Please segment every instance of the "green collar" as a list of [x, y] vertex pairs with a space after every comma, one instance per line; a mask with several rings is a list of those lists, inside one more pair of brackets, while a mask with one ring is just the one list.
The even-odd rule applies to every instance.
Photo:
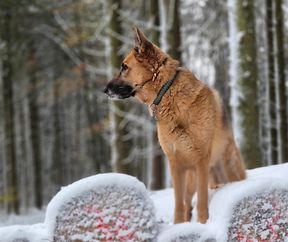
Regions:
[[159, 105], [162, 99], [165, 94], [169, 89], [177, 77], [180, 71], [181, 70], [177, 68], [177, 69], [172, 79], [168, 80], [161, 88], [158, 93], [157, 96], [153, 102], [153, 105]]

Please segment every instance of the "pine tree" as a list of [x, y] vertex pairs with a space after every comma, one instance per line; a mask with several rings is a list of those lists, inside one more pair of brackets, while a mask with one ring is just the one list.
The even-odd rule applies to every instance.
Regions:
[[[154, 128], [151, 135], [152, 135], [152, 144], [148, 144], [148, 145], [152, 145], [152, 176], [151, 187], [149, 187], [153, 190], [158, 190], [164, 187], [164, 177], [165, 167], [163, 154], [160, 147], [157, 135], [156, 127], [152, 127]], [[160, 26], [159, 6], [159, 2], [154, 0], [150, 0], [149, 3], [149, 12], [151, 24], [152, 28], [150, 32], [150, 39], [155, 45], [160, 46]]]
[[181, 63], [181, 33], [180, 28], [181, 24], [180, 13], [180, 0], [164, 0], [165, 9], [166, 13], [166, 21], [167, 27], [166, 31], [167, 39], [168, 46], [167, 53], [175, 59], [179, 60]]
[[35, 55], [35, 43], [32, 41], [29, 46], [30, 52], [27, 69], [30, 78], [29, 83], [31, 88], [28, 94], [28, 103], [29, 107], [30, 121], [29, 119], [31, 133], [30, 137], [32, 146], [32, 153], [33, 167], [34, 181], [35, 203], [35, 208], [41, 209], [43, 204], [43, 199], [42, 192], [43, 188], [42, 177], [42, 168], [41, 149], [41, 145], [39, 124], [40, 120], [39, 116], [38, 101], [38, 92], [37, 86], [38, 84], [36, 75], [37, 65], [38, 60]]
[[275, 23], [276, 47], [277, 45], [276, 59], [278, 75], [279, 87], [279, 101], [280, 109], [279, 107], [280, 115], [280, 142], [281, 140], [280, 146], [280, 150], [282, 158], [282, 162], [288, 162], [288, 133], [287, 110], [287, 88], [285, 84], [286, 80], [285, 69], [285, 56], [284, 39], [285, 37], [283, 32], [284, 28], [283, 24], [284, 22], [282, 6], [282, 0], [274, 0], [275, 8]]
[[[127, 133], [126, 128], [124, 124], [126, 122], [122, 114], [124, 110], [124, 103], [120, 101], [110, 101], [110, 111], [111, 133], [111, 141], [112, 163], [112, 167], [113, 171], [123, 173], [130, 173], [129, 164], [124, 160], [128, 157], [130, 144], [124, 138]], [[110, 52], [110, 56], [109, 60], [112, 70], [112, 72], [109, 78], [112, 78], [114, 71], [119, 69], [123, 58], [120, 53], [120, 50], [122, 46], [122, 42], [115, 36], [122, 34], [121, 24], [119, 12], [121, 8], [121, 1], [113, 0], [109, 0], [108, 3], [107, 10], [110, 16], [109, 27]]]
[[14, 213], [18, 214], [20, 209], [19, 198], [16, 155], [15, 140], [14, 106], [13, 73], [14, 65], [13, 64], [14, 49], [17, 42], [14, 35], [15, 21], [15, 7], [17, 3], [14, 1], [2, 1], [0, 5], [0, 13], [2, 17], [0, 27], [0, 39], [4, 42], [5, 46], [5, 58], [3, 58], [2, 63], [3, 76], [2, 77], [3, 112], [4, 126], [4, 136], [5, 142], [4, 146], [5, 152], [5, 166], [5, 175], [6, 179], [5, 184], [5, 196], [7, 196], [6, 203], [6, 208], [8, 213]]
[[257, 79], [256, 44], [254, 20], [254, 5], [253, 1], [246, 1], [238, 0], [237, 5], [237, 22], [238, 30], [242, 35], [239, 44], [239, 77], [238, 84], [241, 90], [242, 97], [241, 97], [239, 105], [239, 112], [241, 116], [241, 120], [240, 122], [242, 138], [241, 143], [241, 148], [244, 159], [248, 167], [255, 167], [261, 165], [261, 156], [259, 138], [259, 117], [257, 93]]
[[272, 163], [277, 163], [278, 157], [278, 153], [277, 149], [278, 145], [277, 138], [278, 140], [277, 123], [277, 111], [276, 106], [277, 108], [276, 91], [276, 84], [274, 59], [275, 55], [274, 41], [273, 20], [273, 0], [266, 0], [266, 25], [267, 31], [266, 29], [267, 41], [267, 54], [268, 72], [269, 94], [269, 102], [270, 124], [270, 133], [271, 141], [270, 145], [271, 149], [271, 157]]

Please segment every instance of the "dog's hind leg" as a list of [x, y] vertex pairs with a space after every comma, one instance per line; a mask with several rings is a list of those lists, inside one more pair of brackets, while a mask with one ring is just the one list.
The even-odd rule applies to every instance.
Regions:
[[227, 183], [228, 178], [226, 178], [226, 174], [225, 170], [221, 167], [221, 163], [220, 165], [219, 162], [210, 168], [209, 173], [209, 188], [212, 189], [217, 189], [223, 185], [225, 183]]
[[186, 172], [185, 189], [185, 193], [184, 206], [185, 204], [184, 219], [186, 221], [190, 221], [192, 216], [192, 210], [193, 208], [191, 204], [193, 195], [194, 195], [196, 189], [195, 172], [194, 170], [187, 170]]

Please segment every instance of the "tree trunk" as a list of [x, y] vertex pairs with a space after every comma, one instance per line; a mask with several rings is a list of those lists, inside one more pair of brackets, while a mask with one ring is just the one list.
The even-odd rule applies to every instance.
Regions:
[[[61, 126], [60, 107], [59, 98], [60, 94], [58, 90], [59, 90], [59, 82], [56, 80], [52, 80], [54, 81], [53, 86], [53, 102], [54, 100], [52, 113], [53, 115], [53, 137], [54, 137], [52, 149], [52, 161], [51, 174], [51, 178], [53, 182], [56, 186], [57, 188], [63, 186], [65, 181], [64, 180], [64, 163], [62, 157], [62, 137], [63, 129]], [[54, 78], [56, 78], [55, 76], [54, 74]]]
[[3, 98], [4, 140], [5, 157], [4, 155], [5, 162], [6, 184], [5, 183], [6, 193], [7, 199], [5, 200], [7, 203], [7, 212], [10, 213], [15, 212], [13, 213], [19, 214], [19, 195], [18, 191], [17, 168], [16, 156], [15, 141], [15, 135], [14, 112], [14, 108], [13, 75], [13, 49], [14, 41], [12, 34], [13, 22], [13, 18], [12, 14], [13, 6], [11, 6], [7, 3], [4, 10], [3, 22], [3, 26], [0, 27], [0, 35], [2, 39], [6, 46], [6, 58], [3, 59], [3, 71], [2, 82]]
[[42, 189], [43, 191], [42, 178], [42, 168], [41, 147], [40, 134], [39, 123], [40, 121], [38, 107], [38, 94], [36, 73], [37, 67], [37, 61], [35, 55], [34, 43], [30, 43], [31, 48], [30, 51], [30, 57], [28, 67], [28, 73], [30, 78], [30, 82], [29, 84], [30, 88], [30, 92], [28, 92], [28, 100], [30, 119], [29, 117], [30, 128], [30, 132], [31, 136], [30, 136], [32, 148], [33, 171], [34, 177], [34, 185], [35, 199], [34, 204], [36, 208], [41, 209], [43, 204]]
[[99, 140], [93, 129], [93, 124], [98, 123], [98, 114], [95, 110], [95, 103], [91, 101], [91, 92], [96, 90], [91, 90], [92, 88], [89, 81], [88, 72], [86, 68], [87, 61], [85, 53], [83, 51], [85, 47], [85, 42], [84, 44], [80, 37], [85, 35], [82, 19], [82, 15], [83, 9], [82, 11], [83, 4], [78, 4], [75, 10], [75, 22], [77, 27], [79, 39], [78, 41], [79, 45], [79, 56], [83, 64], [81, 68], [80, 78], [83, 80], [84, 84], [83, 89], [84, 87], [84, 98], [87, 117], [88, 121], [88, 125], [91, 145], [90, 144], [88, 148], [92, 158], [94, 167], [96, 172], [101, 172], [101, 163], [103, 158], [99, 155], [101, 152], [101, 148]]
[[180, 15], [179, 10], [180, 12], [180, 0], [164, 0], [164, 5], [166, 13], [167, 30], [166, 28], [167, 34], [166, 32], [168, 46], [167, 53], [172, 57], [180, 61], [181, 63], [181, 33], [180, 28], [181, 24]]
[[246, 1], [238, 0], [237, 5], [237, 22], [238, 30], [242, 35], [239, 44], [239, 75], [238, 84], [241, 90], [242, 97], [240, 100], [238, 109], [241, 117], [240, 125], [242, 134], [241, 141], [241, 148], [244, 159], [249, 168], [256, 167], [261, 165], [261, 158], [259, 138], [259, 115], [257, 93], [257, 73], [256, 50], [256, 44], [254, 20], [254, 10], [253, 1]]
[[227, 46], [222, 45], [218, 47], [218, 52], [217, 61], [216, 59], [214, 63], [215, 69], [215, 82], [214, 86], [218, 91], [223, 101], [223, 107], [228, 118], [231, 120], [230, 99], [230, 91], [229, 80], [227, 76], [228, 72], [227, 65], [228, 67], [227, 59], [227, 55], [229, 55]]
[[284, 28], [283, 23], [283, 19], [282, 0], [275, 0], [275, 24], [276, 44], [277, 48], [276, 57], [276, 61], [278, 68], [279, 93], [280, 109], [279, 107], [280, 115], [280, 148], [282, 159], [280, 162], [288, 162], [288, 138], [287, 107], [287, 93], [286, 95], [287, 89], [285, 83], [286, 79], [285, 78], [285, 59], [284, 52], [285, 54], [284, 41], [284, 34], [283, 32]]
[[[151, 149], [147, 149], [152, 151], [152, 171], [148, 171], [148, 172], [152, 172], [151, 179], [150, 189], [153, 190], [158, 190], [164, 188], [164, 177], [165, 167], [163, 153], [161, 150], [158, 139], [157, 131], [155, 126], [154, 124], [153, 129], [150, 133], [151, 136], [152, 134], [152, 142], [147, 145], [152, 145]], [[150, 0], [149, 3], [149, 8], [150, 20], [152, 27], [150, 31], [150, 40], [155, 44], [160, 47], [160, 27], [159, 4], [158, 0]]]
[[276, 86], [274, 58], [275, 56], [274, 40], [273, 29], [273, 0], [266, 0], [266, 20], [267, 52], [268, 75], [269, 91], [269, 103], [270, 125], [270, 135], [271, 141], [270, 139], [271, 157], [272, 163], [277, 163], [278, 157], [277, 146], [278, 148], [277, 135], [277, 113]]
[[[124, 160], [128, 157], [130, 149], [129, 146], [129, 142], [124, 138], [127, 134], [125, 121], [122, 113], [124, 112], [124, 104], [120, 101], [110, 101], [110, 111], [111, 133], [111, 148], [112, 156], [111, 158], [112, 168], [114, 172], [126, 173], [130, 173], [131, 169], [129, 164]], [[121, 1], [113, 0], [109, 0], [108, 3], [107, 10], [110, 15], [109, 29], [110, 51], [110, 62], [112, 70], [110, 74], [111, 79], [114, 74], [114, 70], [120, 68], [122, 60], [121, 54], [119, 53], [122, 46], [121, 41], [114, 35], [121, 35], [122, 33], [119, 11], [121, 8]]]

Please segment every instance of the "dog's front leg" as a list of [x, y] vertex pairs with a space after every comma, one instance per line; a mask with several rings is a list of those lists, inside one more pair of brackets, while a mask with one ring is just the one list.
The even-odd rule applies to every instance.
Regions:
[[191, 204], [192, 200], [192, 198], [196, 189], [196, 183], [195, 179], [194, 170], [190, 169], [191, 170], [187, 170], [185, 180], [185, 197], [184, 202], [185, 200], [185, 212], [184, 219], [186, 222], [191, 220], [192, 214], [192, 209], [193, 209]]
[[174, 219], [174, 224], [184, 222], [184, 204], [185, 180], [185, 171], [184, 169], [179, 167], [176, 165], [171, 164], [171, 162], [170, 161], [170, 166], [173, 183], [175, 199]]
[[208, 218], [208, 164], [206, 164], [204, 160], [203, 160], [198, 163], [196, 167], [197, 185], [197, 214], [198, 218], [197, 221], [201, 223], [206, 223], [206, 222]]

